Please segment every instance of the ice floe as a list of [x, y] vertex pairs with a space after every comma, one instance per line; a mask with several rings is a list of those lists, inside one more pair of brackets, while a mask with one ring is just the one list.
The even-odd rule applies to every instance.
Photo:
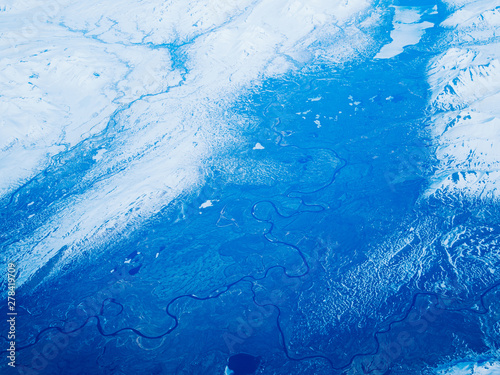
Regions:
[[391, 6], [394, 8], [393, 29], [390, 34], [392, 41], [388, 44], [383, 46], [382, 48], [374, 58], [377, 59], [387, 59], [392, 58], [400, 54], [404, 51], [404, 47], [417, 44], [420, 40], [425, 30], [434, 26], [433, 23], [426, 21], [421, 21], [421, 15], [423, 10], [421, 8], [404, 6]]

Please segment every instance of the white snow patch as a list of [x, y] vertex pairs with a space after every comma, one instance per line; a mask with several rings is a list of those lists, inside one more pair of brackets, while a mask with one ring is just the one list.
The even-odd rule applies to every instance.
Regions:
[[320, 101], [322, 98], [322, 96], [317, 96], [319, 97], [310, 98], [307, 100], [313, 102]]
[[400, 54], [404, 51], [404, 47], [418, 44], [425, 30], [434, 26], [434, 24], [428, 21], [420, 22], [422, 10], [421, 8], [404, 6], [391, 6], [395, 9], [395, 13], [393, 21], [393, 29], [390, 34], [392, 41], [388, 44], [383, 46], [379, 53], [373, 58], [378, 59], [387, 59], [392, 58]]
[[201, 204], [199, 208], [203, 209], [209, 207], [213, 206], [213, 204], [211, 200], [209, 200], [205, 201], [205, 202]]
[[496, 361], [486, 361], [479, 362], [465, 361], [449, 366], [443, 366], [436, 370], [435, 374], [438, 375], [500, 375], [500, 362]]
[[102, 159], [103, 155], [106, 151], [105, 149], [101, 149], [96, 153], [97, 154], [93, 156], [93, 159], [97, 161]]
[[260, 143], [256, 143], [254, 147], [253, 146], [253, 150], [261, 150], [266, 148]]

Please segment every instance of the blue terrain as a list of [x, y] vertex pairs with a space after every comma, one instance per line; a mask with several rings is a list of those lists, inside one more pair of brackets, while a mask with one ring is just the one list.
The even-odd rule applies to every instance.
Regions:
[[[498, 190], [500, 155], [500, 7], [494, 0], [311, 1], [270, 0], [231, 2], [128, 0], [120, 4], [98, 0], [83, 4], [62, 0], [42, 4], [30, 1], [0, 5], [0, 75], [2, 108], [0, 174], [0, 237], [2, 273], [2, 374], [217, 374], [224, 375], [280, 374], [500, 374], [500, 210]], [[10, 359], [9, 318], [15, 310], [15, 365]], [[15, 267], [15, 308], [9, 309], [10, 289], [7, 267]]]

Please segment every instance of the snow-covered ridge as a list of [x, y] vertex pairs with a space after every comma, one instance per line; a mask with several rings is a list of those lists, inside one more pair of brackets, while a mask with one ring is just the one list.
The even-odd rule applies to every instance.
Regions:
[[[53, 163], [53, 157], [79, 146], [83, 140], [92, 140], [95, 150], [81, 152], [94, 152], [93, 163], [72, 193], [53, 202], [36, 202], [41, 208], [33, 214], [26, 212], [26, 227], [33, 228], [28, 234], [8, 233], [9, 237], [20, 239], [2, 255], [17, 262], [20, 270], [19, 285], [26, 281], [64, 247], [57, 267], [120, 236], [126, 230], [131, 231], [182, 193], [203, 182], [203, 161], [236, 138], [228, 129], [237, 129], [243, 118], [225, 113], [225, 109], [242, 91], [263, 79], [287, 72], [315, 59], [340, 62], [353, 57], [372, 41], [361, 28], [371, 26], [378, 18], [370, 13], [370, 0], [325, 0], [195, 1], [126, 0], [120, 3], [98, 0], [83, 2], [69, 0], [27, 1], [11, 2], [0, 9], [0, 106], [3, 115], [0, 124], [0, 195], [5, 202], [12, 192]], [[343, 45], [336, 43], [342, 34]]]
[[[432, 81], [434, 88], [432, 104], [435, 109], [444, 111], [451, 110], [451, 111], [469, 107], [473, 104], [497, 93], [500, 87], [500, 62], [495, 55], [489, 55], [482, 52], [480, 48], [462, 50], [458, 49], [449, 50], [440, 60], [432, 66], [430, 72], [434, 82]], [[441, 69], [447, 69], [446, 74], [442, 74]], [[498, 48], [498, 46], [493, 45], [493, 48]]]
[[437, 147], [436, 156], [439, 161], [438, 170], [434, 176], [428, 195], [439, 189], [451, 192], [463, 193], [470, 197], [481, 198], [498, 198], [500, 191], [500, 110], [498, 106], [500, 99], [500, 43], [491, 37], [500, 33], [500, 12], [497, 8], [498, 3], [490, 0], [481, 0], [466, 2], [447, 1], [455, 11], [440, 25], [446, 28], [452, 47], [432, 62], [429, 68], [429, 82], [431, 89], [430, 105], [434, 113], [432, 131]]

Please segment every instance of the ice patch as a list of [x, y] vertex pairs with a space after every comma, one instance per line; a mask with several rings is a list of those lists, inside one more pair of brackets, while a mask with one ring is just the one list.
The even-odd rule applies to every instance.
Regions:
[[260, 150], [264, 149], [264, 146], [262, 144], [258, 143], [256, 143], [256, 144], [253, 148], [253, 150]]
[[383, 46], [374, 59], [389, 59], [401, 54], [406, 46], [418, 44], [421, 38], [424, 33], [425, 29], [433, 27], [433, 23], [425, 21], [420, 23], [422, 8], [400, 6], [391, 6], [395, 9], [395, 13], [393, 21], [393, 29], [390, 34], [392, 41], [388, 44]]
[[206, 201], [199, 206], [200, 209], [202, 209], [213, 206], [213, 204], [211, 200], [208, 200]]
[[307, 100], [313, 102], [320, 101], [322, 98], [322, 96], [317, 96], [319, 97], [310, 98]]
[[468, 361], [460, 362], [451, 366], [446, 367], [444, 366], [436, 370], [435, 374], [438, 375], [500, 375], [500, 362], [492, 360], [494, 361], [488, 361], [476, 362]]
[[97, 154], [93, 156], [93, 160], [96, 160], [97, 161], [102, 159], [103, 155], [106, 151], [105, 149], [101, 149], [96, 153]]

